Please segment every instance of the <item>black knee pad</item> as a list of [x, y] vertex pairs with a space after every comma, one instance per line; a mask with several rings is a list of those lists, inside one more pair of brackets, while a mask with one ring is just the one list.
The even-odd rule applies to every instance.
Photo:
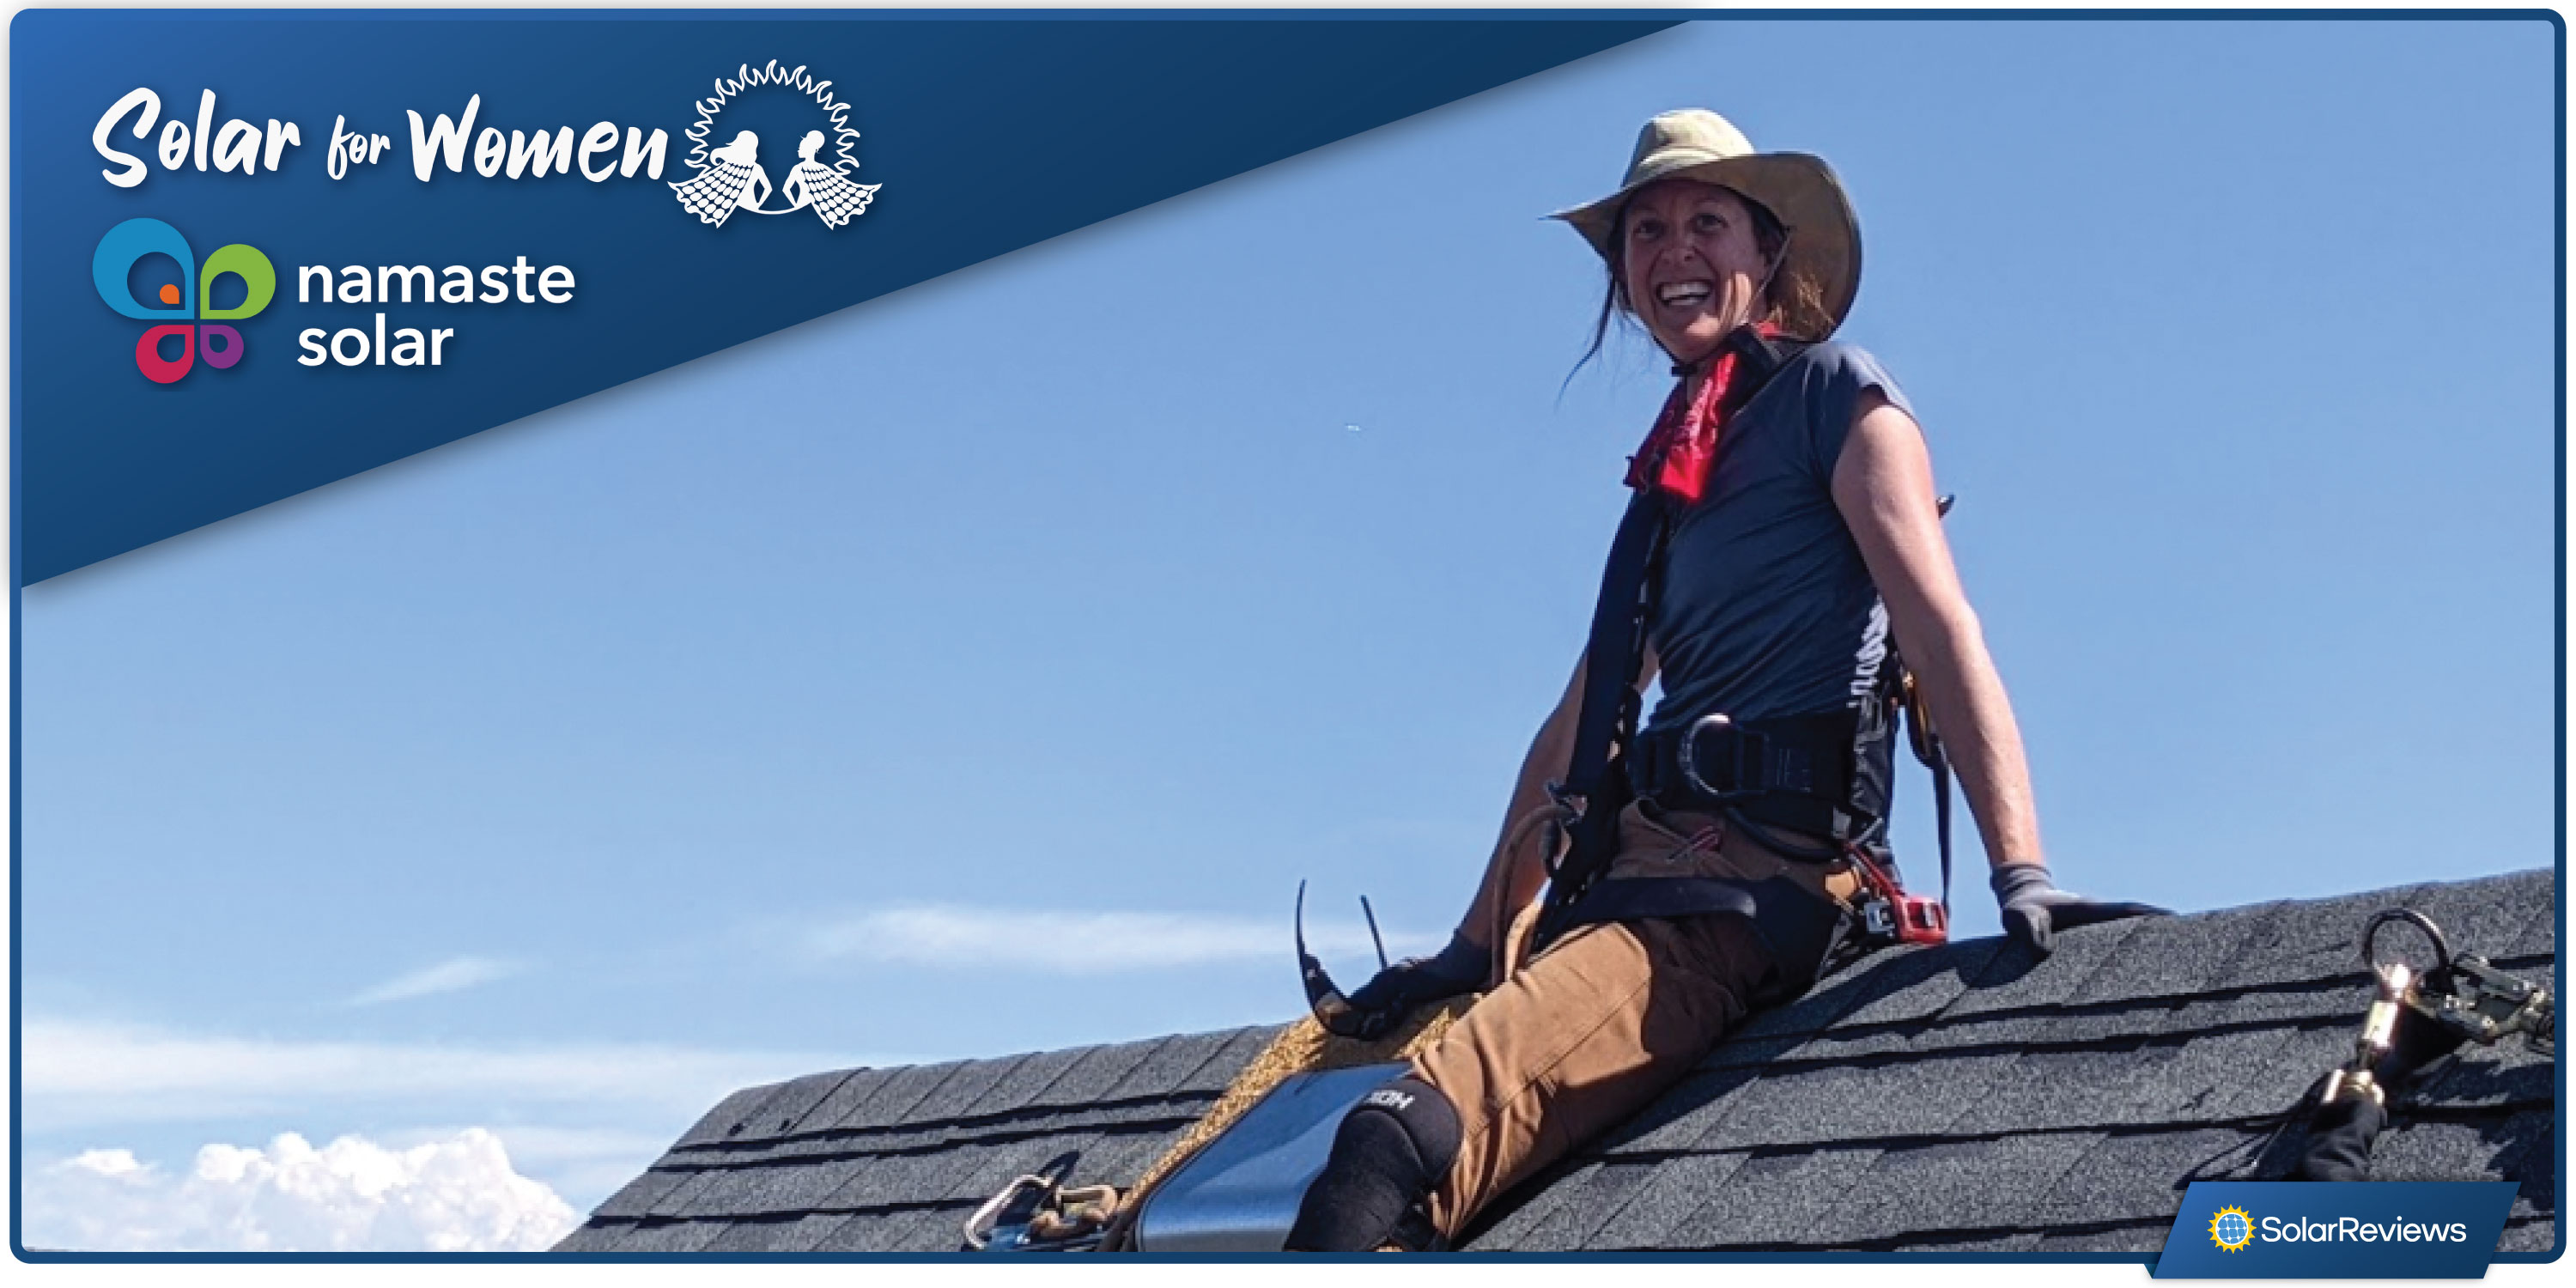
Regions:
[[1422, 1202], [1454, 1162], [1463, 1136], [1459, 1116], [1442, 1092], [1408, 1075], [1372, 1092], [1344, 1116], [1324, 1170], [1308, 1189], [1284, 1248], [1290, 1251], [1358, 1252], [1374, 1250], [1392, 1240], [1410, 1245], [1427, 1244], [1431, 1233]]
[[1462, 1142], [1462, 1124], [1455, 1108], [1442, 1091], [1412, 1076], [1403, 1076], [1370, 1093], [1351, 1113], [1355, 1116], [1364, 1112], [1389, 1117], [1399, 1124], [1434, 1183], [1453, 1165]]

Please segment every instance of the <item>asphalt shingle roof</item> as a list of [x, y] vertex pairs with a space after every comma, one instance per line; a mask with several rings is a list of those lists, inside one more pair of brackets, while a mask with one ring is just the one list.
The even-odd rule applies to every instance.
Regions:
[[[2549, 977], [2556, 963], [2556, 889], [2547, 870], [2486, 879], [2111, 924], [2068, 933], [2045, 963], [1996, 938], [1878, 955], [1748, 1024], [1641, 1116], [1515, 1191], [1480, 1220], [1463, 1245], [1478, 1250], [1864, 1250], [2154, 1253], [2190, 1179], [2282, 1179], [2303, 1137], [2283, 1116], [2319, 1076], [2346, 1058], [2371, 987], [2352, 946], [2363, 920], [2382, 907], [2413, 905], [2443, 925], [2454, 944], [2522, 977]], [[1055, 1165], [1077, 1182], [1132, 1182], [1205, 1108], [1278, 1030], [1272, 1026], [940, 1065], [827, 1072], [728, 1096], [558, 1247], [564, 1252], [934, 1252], [957, 1250], [964, 1217], [1012, 1177]], [[2549, 1251], [2557, 1242], [2556, 1067], [2517, 1040], [2467, 1050], [2405, 1098], [2371, 1158], [2374, 1180], [2514, 1180], [2522, 1186], [2503, 1233], [2504, 1250]]]

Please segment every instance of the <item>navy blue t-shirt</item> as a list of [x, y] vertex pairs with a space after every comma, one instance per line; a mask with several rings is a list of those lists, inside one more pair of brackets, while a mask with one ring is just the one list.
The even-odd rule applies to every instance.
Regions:
[[1714, 711], [1747, 721], [1855, 707], [1872, 690], [1886, 656], [1886, 613], [1852, 536], [1831, 498], [1830, 480], [1862, 391], [1873, 388], [1910, 415], [1912, 410], [1885, 370], [1863, 349], [1830, 342], [1809, 347], [1783, 365], [1753, 398], [1726, 420], [1703, 499], [1679, 513], [1667, 548], [1664, 583], [1651, 629], [1663, 690], [1648, 727], [1681, 726]]

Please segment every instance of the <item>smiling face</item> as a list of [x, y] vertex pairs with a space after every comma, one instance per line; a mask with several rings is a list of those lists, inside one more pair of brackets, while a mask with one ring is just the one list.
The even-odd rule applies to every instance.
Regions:
[[1689, 180], [1668, 180], [1640, 190], [1625, 208], [1619, 232], [1625, 302], [1663, 349], [1677, 361], [1694, 362], [1712, 352], [1727, 333], [1767, 311], [1759, 297], [1768, 269], [1752, 208], [1731, 190]]

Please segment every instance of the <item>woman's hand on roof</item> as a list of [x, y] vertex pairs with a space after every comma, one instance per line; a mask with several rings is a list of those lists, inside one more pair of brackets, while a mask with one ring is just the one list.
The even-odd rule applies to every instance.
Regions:
[[2013, 863], [1994, 868], [1989, 880], [1997, 897], [2007, 935], [2042, 958], [2052, 953], [2054, 932], [2123, 918], [2152, 915], [2170, 915], [2168, 910], [2143, 903], [2099, 901], [2058, 889], [2045, 863]]

